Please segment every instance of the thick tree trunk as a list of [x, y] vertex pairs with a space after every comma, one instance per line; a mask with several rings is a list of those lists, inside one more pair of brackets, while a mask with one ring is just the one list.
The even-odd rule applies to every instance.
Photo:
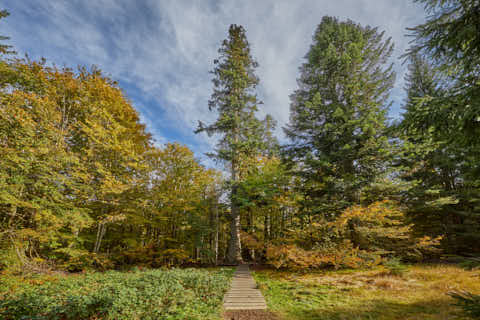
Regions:
[[232, 204], [231, 220], [230, 229], [230, 238], [228, 244], [227, 263], [232, 264], [239, 264], [243, 263], [241, 252], [240, 226], [240, 214], [236, 205]]
[[232, 264], [239, 264], [243, 263], [241, 252], [240, 225], [241, 219], [239, 209], [236, 202], [237, 188], [236, 184], [238, 180], [238, 176], [237, 170], [236, 159], [232, 159], [232, 165], [231, 169], [233, 185], [231, 195], [231, 209], [230, 238], [228, 244], [227, 263]]

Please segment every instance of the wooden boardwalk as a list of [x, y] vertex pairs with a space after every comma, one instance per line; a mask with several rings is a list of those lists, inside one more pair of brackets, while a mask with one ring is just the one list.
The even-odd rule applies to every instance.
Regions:
[[233, 278], [230, 289], [226, 294], [224, 298], [224, 310], [266, 310], [267, 306], [264, 298], [257, 286], [255, 281], [251, 275], [248, 265], [244, 264], [237, 267], [236, 271]]

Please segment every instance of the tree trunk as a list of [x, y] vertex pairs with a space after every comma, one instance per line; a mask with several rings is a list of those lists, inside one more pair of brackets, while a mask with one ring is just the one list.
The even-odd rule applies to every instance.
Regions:
[[264, 237], [265, 241], [267, 241], [271, 239], [271, 225], [270, 216], [270, 212], [266, 212], [264, 223]]
[[101, 243], [102, 240], [106, 232], [106, 227], [105, 223], [99, 223], [97, 231], [97, 235], [95, 244], [94, 249], [94, 253], [98, 253], [100, 249]]
[[219, 198], [215, 197], [214, 212], [215, 210], [215, 226], [214, 245], [214, 253], [215, 265], [218, 265], [218, 259], [219, 239], [219, 223], [218, 204], [218, 199]]
[[232, 264], [239, 264], [243, 263], [241, 252], [240, 225], [241, 219], [239, 209], [237, 206], [236, 200], [237, 188], [236, 184], [238, 179], [237, 172], [236, 159], [232, 159], [231, 169], [232, 175], [232, 181], [233, 183], [231, 195], [231, 209], [230, 238], [228, 244], [227, 263]]
[[230, 229], [230, 238], [228, 244], [227, 262], [230, 264], [239, 264], [243, 263], [241, 252], [240, 226], [240, 216], [237, 206], [232, 204], [231, 220]]

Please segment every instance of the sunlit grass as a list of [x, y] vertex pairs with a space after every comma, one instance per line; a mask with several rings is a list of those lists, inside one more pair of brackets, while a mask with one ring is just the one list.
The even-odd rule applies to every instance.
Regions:
[[480, 294], [480, 270], [467, 271], [453, 265], [416, 265], [410, 267], [406, 273], [401, 276], [392, 276], [386, 269], [379, 267], [373, 270], [359, 271], [332, 271], [320, 273], [297, 274], [288, 272], [268, 271], [257, 271], [255, 276], [271, 310], [289, 320], [300, 319], [304, 320], [331, 319], [383, 319], [387, 320], [398, 319], [468, 319], [459, 308], [453, 305], [453, 299], [446, 294], [451, 290], [464, 290]]

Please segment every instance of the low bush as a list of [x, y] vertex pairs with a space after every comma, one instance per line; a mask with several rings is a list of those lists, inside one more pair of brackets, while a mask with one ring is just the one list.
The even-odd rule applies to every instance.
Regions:
[[462, 267], [467, 270], [473, 270], [480, 269], [480, 258], [476, 257], [472, 257], [470, 258], [463, 258], [461, 262], [459, 263], [461, 267]]
[[468, 315], [474, 319], [480, 319], [480, 295], [476, 295], [468, 292], [460, 291], [462, 292], [451, 292], [448, 294], [456, 300], [455, 305], [460, 306]]
[[402, 276], [408, 272], [408, 267], [404, 264], [402, 264], [401, 260], [397, 258], [392, 258], [390, 259], [384, 263], [384, 265], [388, 270], [389, 274], [395, 276]]
[[349, 241], [345, 241], [335, 247], [318, 249], [306, 250], [294, 245], [286, 245], [268, 246], [266, 253], [267, 263], [278, 269], [300, 270], [305, 269], [311, 269], [332, 268], [336, 269], [345, 268], [359, 268], [370, 267], [378, 264], [382, 261], [380, 257], [358, 249], [353, 247]]
[[232, 273], [231, 269], [222, 269], [213, 271], [190, 269], [180, 269], [164, 270], [159, 269], [145, 271], [121, 272], [111, 271], [107, 272], [63, 277], [55, 281], [38, 282], [34, 285], [16, 287], [13, 291], [0, 294], [0, 318], [5, 320], [16, 319], [34, 319], [38, 320], [69, 319], [163, 319], [167, 320], [182, 319], [208, 319], [217, 314], [224, 294], [228, 288], [230, 278]]

